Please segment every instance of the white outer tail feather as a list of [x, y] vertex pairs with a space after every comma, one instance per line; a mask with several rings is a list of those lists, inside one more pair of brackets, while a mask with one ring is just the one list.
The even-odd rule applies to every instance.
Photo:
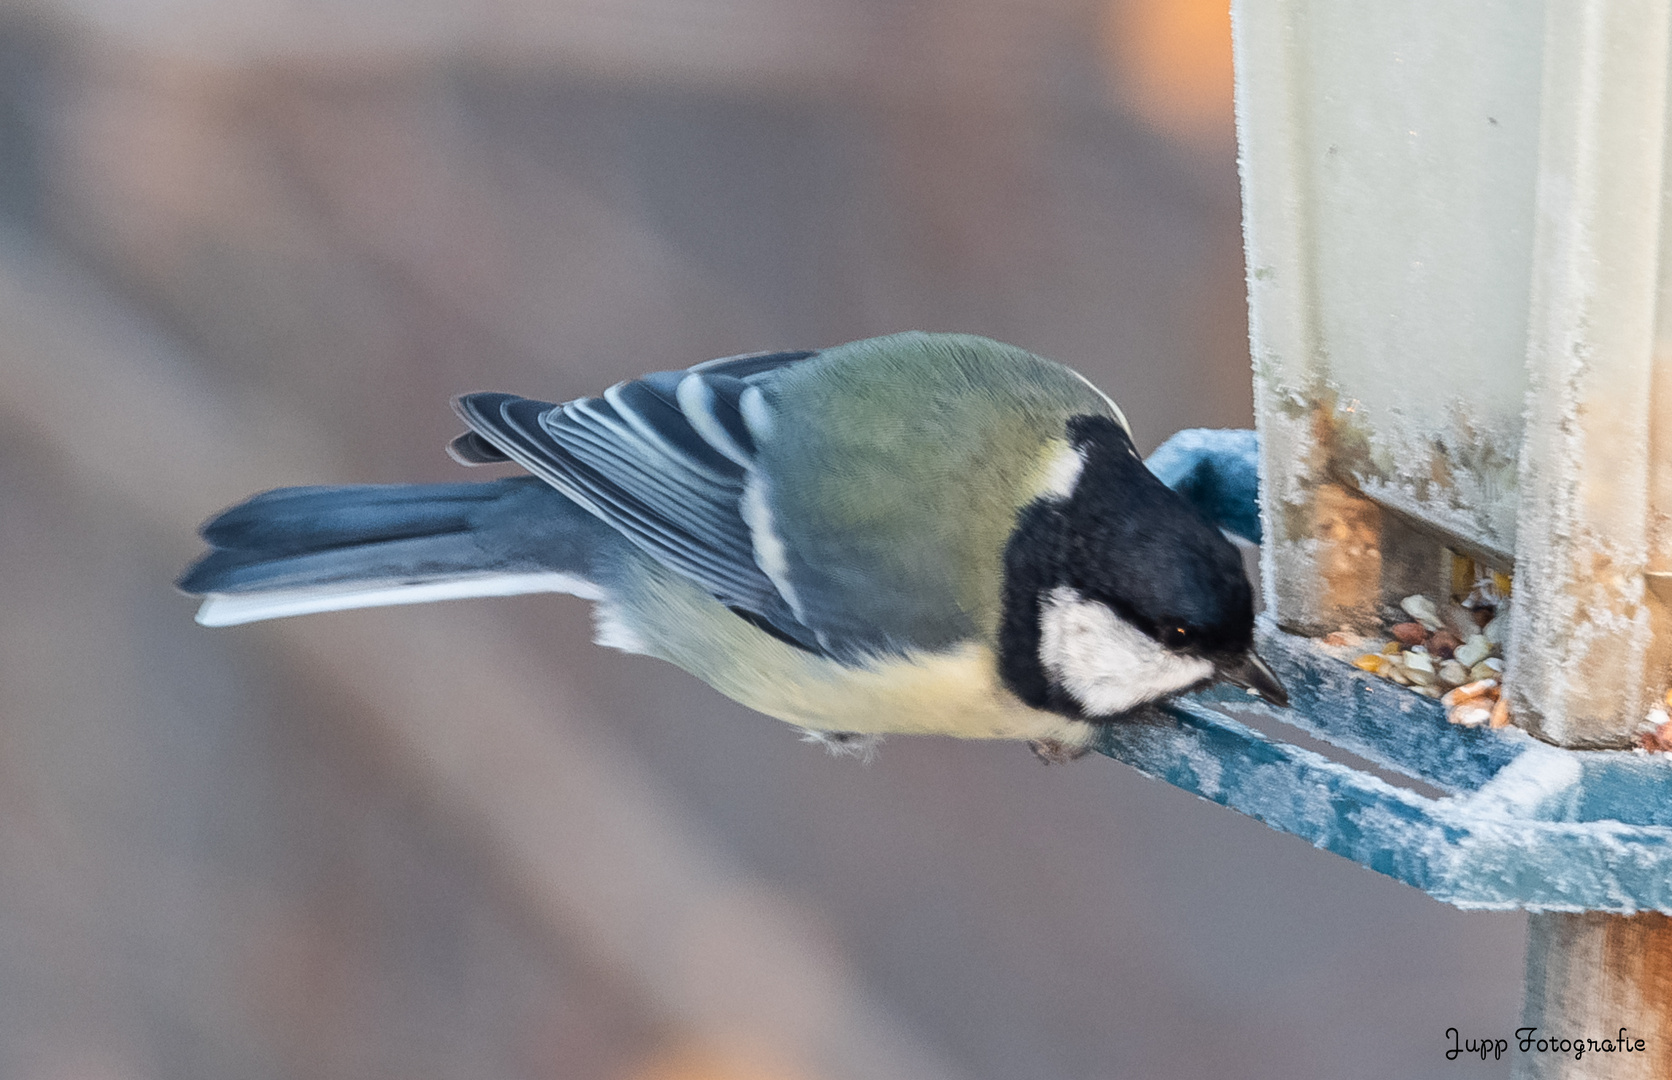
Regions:
[[604, 592], [593, 583], [570, 574], [555, 572], [516, 573], [483, 573], [404, 583], [347, 583], [250, 593], [209, 593], [195, 616], [197, 624], [209, 627], [229, 626], [276, 618], [341, 610], [430, 602], [453, 599], [552, 592], [569, 594], [590, 600], [604, 599]]

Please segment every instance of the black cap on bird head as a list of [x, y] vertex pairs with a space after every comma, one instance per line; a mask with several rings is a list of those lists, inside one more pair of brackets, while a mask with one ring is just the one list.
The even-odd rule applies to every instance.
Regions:
[[1253, 596], [1238, 552], [1219, 530], [1145, 468], [1123, 426], [1107, 416], [1080, 416], [1069, 422], [1067, 436], [1082, 465], [1070, 491], [1037, 500], [1022, 510], [1004, 553], [1004, 606], [1000, 632], [1000, 673], [1006, 685], [1028, 704], [1090, 721], [1111, 718], [1147, 703], [1221, 678], [1249, 689], [1273, 704], [1287, 705], [1284, 687], [1253, 650]]

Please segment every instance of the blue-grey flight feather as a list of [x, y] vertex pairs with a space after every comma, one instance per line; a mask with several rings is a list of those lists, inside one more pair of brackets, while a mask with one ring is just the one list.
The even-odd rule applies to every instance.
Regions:
[[464, 596], [557, 590], [595, 596], [623, 542], [615, 532], [536, 477], [517, 477], [484, 483], [286, 488], [261, 494], [209, 521], [201, 531], [211, 550], [177, 582], [184, 591], [210, 596], [199, 621], [221, 625], [301, 613]]
[[603, 395], [559, 405], [501, 394], [472, 394], [459, 399], [455, 407], [474, 432], [597, 517], [657, 561], [689, 578], [728, 606], [774, 634], [812, 651], [821, 648], [814, 630], [798, 620], [782, 593], [759, 565], [751, 532], [741, 510], [752, 465], [753, 442], [733, 403], [745, 378], [764, 378], [813, 354], [798, 352], [745, 357], [711, 362], [680, 373], [658, 373], [614, 386]]

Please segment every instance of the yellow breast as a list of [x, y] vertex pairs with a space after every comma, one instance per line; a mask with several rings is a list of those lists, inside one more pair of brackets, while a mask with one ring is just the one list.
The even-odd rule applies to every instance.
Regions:
[[823, 730], [874, 733], [940, 734], [966, 738], [1053, 739], [1079, 746], [1092, 734], [1089, 725], [1026, 706], [999, 682], [994, 654], [984, 644], [968, 643], [954, 650], [883, 661], [864, 668], [848, 667], [829, 660], [809, 657], [795, 672], [758, 670], [733, 696], [754, 708], [800, 726]]
[[[864, 666], [852, 666], [798, 649], [752, 626], [678, 575], [652, 570], [630, 596], [617, 596], [615, 604], [633, 609], [630, 620], [602, 607], [600, 642], [660, 657], [698, 676], [722, 693], [754, 709], [802, 727], [836, 732], [933, 734], [986, 739], [1053, 739], [1071, 746], [1085, 745], [1095, 732], [1089, 724], [1028, 706], [1001, 684], [993, 648], [982, 642], [966, 642], [954, 649], [872, 661]], [[630, 636], [611, 629], [628, 622], [636, 628]]]

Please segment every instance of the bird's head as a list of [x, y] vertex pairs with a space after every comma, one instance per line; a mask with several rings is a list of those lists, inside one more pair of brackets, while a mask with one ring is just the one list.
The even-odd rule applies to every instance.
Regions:
[[1022, 509], [1004, 555], [1004, 603], [999, 639], [999, 670], [1007, 687], [1032, 706], [1090, 720], [1113, 717], [1153, 701], [1221, 679], [1243, 686], [1275, 705], [1288, 704], [1282, 684], [1253, 650], [1253, 595], [1236, 548], [1184, 500], [1147, 470], [1123, 427], [1110, 417], [1082, 416], [1070, 420], [1050, 491]]

